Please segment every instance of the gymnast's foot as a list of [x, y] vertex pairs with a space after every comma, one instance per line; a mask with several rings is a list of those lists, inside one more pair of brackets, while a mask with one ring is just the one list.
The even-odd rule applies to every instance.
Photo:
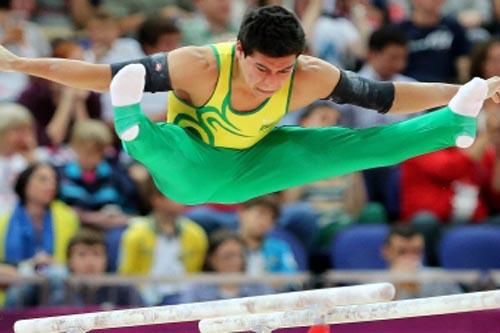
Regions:
[[[140, 112], [139, 103], [142, 99], [145, 82], [145, 69], [143, 65], [139, 64], [130, 64], [121, 69], [114, 77], [111, 83], [110, 88], [111, 100], [116, 113], [115, 118], [121, 116], [118, 108], [125, 107], [137, 108], [137, 112]], [[122, 128], [117, 131], [121, 139], [125, 141], [130, 141], [135, 139], [139, 133], [139, 125], [135, 124], [130, 124], [126, 128]]]
[[[488, 91], [487, 81], [479, 78], [475, 78], [463, 85], [451, 100], [448, 105], [453, 112], [467, 117], [476, 118], [481, 110], [484, 101], [487, 97]], [[470, 147], [474, 141], [474, 137], [466, 134], [457, 136], [455, 143], [457, 147], [464, 148]]]

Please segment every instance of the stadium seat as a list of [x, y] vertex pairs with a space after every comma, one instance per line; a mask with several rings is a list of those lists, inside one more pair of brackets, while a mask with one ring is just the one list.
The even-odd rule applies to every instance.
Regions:
[[389, 228], [387, 224], [362, 224], [358, 225], [353, 225], [341, 231], [333, 241], [331, 248], [331, 264], [334, 269], [385, 269], [387, 266], [381, 254], [381, 248], [388, 234]]
[[483, 270], [494, 269], [500, 269], [500, 226], [490, 225], [465, 225], [454, 227], [445, 233], [442, 238], [439, 247], [439, 257], [442, 267], [446, 269], [479, 269]]

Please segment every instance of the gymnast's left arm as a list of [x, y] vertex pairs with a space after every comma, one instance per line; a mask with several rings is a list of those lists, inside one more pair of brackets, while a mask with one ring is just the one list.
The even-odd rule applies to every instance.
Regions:
[[[370, 109], [376, 110], [381, 113], [411, 113], [446, 105], [459, 89], [460, 85], [440, 83], [400, 82], [377, 81], [364, 78], [355, 73], [339, 69], [325, 63], [325, 67], [321, 72], [323, 76], [322, 81], [326, 79], [330, 79], [330, 86], [334, 81], [332, 91], [326, 98], [340, 104], [351, 104]], [[489, 90], [488, 97], [491, 97], [496, 103], [500, 102], [500, 77], [494, 77], [487, 80]]]

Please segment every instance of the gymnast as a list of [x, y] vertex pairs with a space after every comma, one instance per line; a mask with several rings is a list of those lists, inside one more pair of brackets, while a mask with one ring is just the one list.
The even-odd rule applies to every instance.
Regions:
[[[250, 11], [243, 20], [236, 41], [199, 47], [190, 46], [136, 60], [108, 65], [64, 59], [44, 58], [33, 59], [18, 57], [0, 46], [0, 70], [21, 72], [77, 88], [96, 91], [110, 90], [115, 114], [114, 119], [115, 129], [126, 151], [148, 169], [160, 191], [173, 200], [187, 204], [199, 204], [208, 202], [229, 203], [240, 202], [257, 196], [330, 177], [370, 168], [391, 165], [412, 157], [452, 146], [469, 147], [475, 138], [477, 116], [485, 99], [492, 98], [496, 102], [500, 102], [500, 77], [484, 80], [476, 78], [462, 86], [438, 83], [379, 82], [367, 80], [314, 57], [302, 55], [305, 45], [304, 31], [297, 17], [281, 6], [267, 6]], [[328, 99], [341, 104], [348, 103], [385, 113], [409, 113], [440, 107], [437, 111], [402, 122], [369, 129], [276, 127], [280, 119], [289, 111], [299, 109], [319, 99]], [[165, 123], [153, 123], [142, 113], [139, 104], [144, 92], [169, 91], [168, 112]]]

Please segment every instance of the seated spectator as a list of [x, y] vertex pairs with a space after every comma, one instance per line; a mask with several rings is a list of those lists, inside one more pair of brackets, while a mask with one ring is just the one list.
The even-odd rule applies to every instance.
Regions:
[[[409, 225], [394, 225], [391, 229], [382, 249], [382, 256], [387, 262], [390, 271], [396, 273], [405, 273], [411, 276], [416, 273], [431, 270], [423, 266], [424, 256], [424, 237]], [[405, 299], [438, 296], [453, 294], [462, 292], [460, 286], [454, 283], [436, 282], [429, 283], [404, 282], [395, 284], [396, 288], [396, 299]]]
[[[87, 46], [85, 54], [85, 60], [98, 63], [108, 64], [145, 57], [138, 42], [132, 38], [120, 37], [121, 33], [118, 21], [116, 17], [104, 11], [97, 11], [87, 22], [85, 30], [89, 40], [84, 41]], [[113, 119], [113, 112], [109, 93], [101, 93], [102, 117], [106, 122], [111, 124]]]
[[[55, 170], [49, 164], [37, 163], [30, 166], [20, 174], [15, 185], [15, 191], [19, 198], [19, 202], [13, 212], [0, 217], [0, 262], [19, 266], [19, 272], [24, 275], [45, 274], [51, 267], [64, 264], [66, 260], [66, 246], [79, 227], [77, 216], [71, 208], [56, 199], [58, 187]], [[19, 292], [14, 292], [15, 297], [9, 297], [7, 305], [32, 305], [37, 304], [38, 300], [33, 293], [21, 293], [29, 298], [19, 296]]]
[[[153, 277], [166, 276], [181, 276], [187, 273], [199, 272], [202, 267], [207, 247], [207, 237], [202, 228], [195, 223], [181, 215], [184, 210], [184, 206], [168, 199], [160, 193], [150, 178], [147, 198], [152, 208], [151, 214], [146, 217], [140, 217], [131, 219], [128, 227], [123, 235], [120, 247], [119, 273], [130, 275], [145, 275]], [[144, 300], [150, 305], [176, 303], [182, 287], [168, 284], [159, 284], [152, 286], [146, 286], [143, 290]]]
[[4, 214], [13, 209], [17, 199], [14, 190], [14, 183], [19, 173], [25, 169], [29, 163], [35, 159], [36, 140], [33, 125], [34, 121], [32, 116], [27, 109], [17, 104], [4, 103], [0, 105], [0, 214]]
[[[140, 26], [137, 35], [138, 40], [145, 55], [150, 55], [162, 52], [168, 52], [180, 47], [182, 38], [181, 32], [173, 20], [159, 15], [147, 18]], [[141, 102], [142, 110], [148, 117], [154, 121], [165, 121], [166, 117], [166, 110], [168, 94], [165, 92], [157, 92], [155, 93], [146, 93]]]
[[470, 44], [465, 30], [455, 19], [443, 16], [442, 9], [446, 1], [442, 0], [411, 0], [412, 10], [411, 17], [397, 25], [398, 30], [405, 32], [409, 40], [409, 59], [405, 74], [419, 81], [430, 82], [461, 82], [466, 80], [469, 63], [467, 56], [470, 50]]
[[266, 234], [274, 228], [280, 213], [280, 208], [276, 200], [271, 196], [263, 196], [244, 202], [239, 209], [238, 213], [239, 217], [239, 234], [246, 246], [247, 250], [246, 272], [252, 275], [258, 275], [265, 272], [274, 273], [295, 273], [298, 269], [297, 263], [289, 244], [282, 240], [265, 236]]
[[487, 130], [480, 130], [475, 142], [471, 147], [466, 149], [450, 148], [416, 157], [402, 163], [401, 192], [402, 218], [406, 221], [410, 221], [423, 214], [431, 214], [437, 222], [442, 224], [451, 223], [464, 223], [479, 222], [488, 217], [489, 212], [488, 203], [484, 196], [484, 191], [490, 191], [494, 182], [493, 173], [495, 162], [495, 149], [491, 142], [491, 136], [487, 132], [498, 131], [497, 126], [493, 126], [493, 120], [497, 113], [486, 113], [486, 118], [491, 118]]
[[61, 182], [60, 199], [76, 209], [83, 224], [91, 225], [103, 229], [126, 226], [128, 219], [128, 213], [135, 213], [135, 204], [137, 196], [135, 185], [126, 172], [121, 166], [107, 161], [105, 157], [106, 152], [110, 147], [112, 140], [111, 130], [102, 122], [96, 120], [88, 119], [76, 123], [71, 134], [70, 144], [76, 155], [76, 160], [63, 165], [59, 171]]
[[[42, 57], [50, 54], [50, 46], [45, 36], [37, 24], [29, 22], [23, 12], [12, 6], [18, 1], [10, 0], [4, 0], [0, 2], [0, 44], [19, 56], [30, 57]], [[28, 76], [20, 73], [8, 72], [0, 72], [0, 101], [7, 101], [12, 102], [17, 98], [20, 92], [24, 90], [28, 82]]]
[[42, 269], [44, 265], [54, 262], [65, 263], [66, 259], [66, 246], [70, 239], [77, 230], [79, 225], [77, 216], [71, 208], [57, 199], [58, 185], [56, 172], [50, 165], [43, 163], [35, 163], [30, 166], [19, 175], [15, 185], [15, 191], [20, 201], [12, 212], [3, 216], [0, 220], [1, 241], [0, 262], [16, 265], [26, 260], [31, 260]]
[[[300, 228], [303, 223], [308, 224], [308, 228], [302, 227], [302, 235], [296, 234], [300, 239], [314, 237], [313, 247], [315, 251], [329, 246], [334, 235], [349, 224], [357, 222], [367, 203], [367, 195], [361, 172], [357, 172], [316, 182], [284, 191], [283, 195], [288, 204], [282, 210], [282, 216], [280, 221], [285, 228], [290, 229]], [[335, 126], [341, 117], [341, 112], [331, 103], [323, 101], [311, 104], [300, 116], [299, 125], [306, 128]], [[293, 206], [300, 205], [305, 202], [314, 212], [317, 217], [314, 221], [294, 221], [293, 215], [294, 211]], [[312, 235], [304, 234], [305, 229], [316, 234]], [[384, 222], [385, 218], [376, 218], [377, 222]], [[310, 225], [316, 223], [316, 228]], [[291, 223], [298, 224], [298, 226], [291, 225]]]
[[497, 148], [500, 144], [498, 138], [500, 123], [497, 118], [499, 113], [491, 110], [482, 114], [486, 119], [487, 126], [481, 125], [478, 129], [478, 135], [473, 145], [468, 149], [450, 148], [416, 157], [401, 163], [401, 211], [403, 220], [412, 224], [425, 236], [428, 262], [431, 266], [437, 264], [435, 247], [443, 225], [455, 223], [473, 223], [484, 222], [493, 213], [499, 210], [500, 187], [497, 180], [498, 158]]
[[[46, 146], [58, 146], [62, 143], [67, 141], [72, 126], [75, 121], [91, 118], [99, 119], [101, 114], [101, 109], [100, 98], [98, 94], [63, 86], [59, 84], [36, 78], [32, 78], [26, 89], [20, 95], [18, 102], [30, 110], [36, 121], [37, 138], [39, 145]], [[82, 60], [84, 51], [82, 47], [74, 41], [68, 40], [61, 40], [54, 43], [52, 57]]]
[[[222, 274], [241, 273], [245, 272], [245, 246], [242, 240], [234, 233], [225, 229], [221, 229], [211, 234], [209, 238], [209, 244], [207, 254], [203, 268], [204, 272], [218, 273]], [[251, 283], [241, 284], [225, 283], [221, 276], [221, 282], [212, 284], [196, 284], [187, 289], [183, 294], [180, 300], [181, 303], [199, 302], [233, 298], [254, 296], [272, 293], [272, 289], [260, 283]]]
[[[67, 249], [68, 262], [67, 267], [70, 274], [87, 276], [105, 274], [107, 265], [106, 243], [103, 234], [97, 231], [90, 229], [82, 229], [71, 239]], [[102, 286], [98, 287], [86, 286], [79, 286], [79, 288], [74, 288], [70, 289], [65, 298], [57, 299], [57, 294], [52, 292], [52, 297], [51, 304], [56, 305], [74, 304], [83, 306], [84, 305], [128, 306], [132, 305], [137, 306], [142, 305], [142, 300], [135, 288], [127, 286]]]
[[193, 17], [187, 18], [181, 20], [181, 28], [183, 36], [183, 45], [204, 45], [208, 44], [228, 41], [235, 38], [237, 33], [237, 28], [232, 21], [232, 14], [234, 1], [226, 0], [199, 0], [195, 2], [197, 10]]
[[178, 18], [188, 16], [193, 11], [195, 6], [194, 1], [190, 0], [150, 0], [146, 1], [128, 0], [101, 0], [102, 3], [100, 7], [117, 17], [119, 21], [121, 30], [127, 34], [132, 34], [137, 31], [138, 27], [151, 15], [160, 15], [166, 17]]
[[[71, 238], [66, 250], [67, 256], [67, 265], [61, 266], [50, 266], [44, 273], [48, 280], [48, 295], [47, 304], [51, 306], [73, 305], [82, 306], [96, 305], [117, 306], [142, 305], [141, 298], [134, 288], [126, 286], [89, 286], [84, 284], [74, 285], [66, 285], [65, 280], [72, 275], [89, 277], [93, 275], [104, 275], [107, 264], [107, 258], [105, 238], [100, 232], [89, 229], [81, 229]], [[41, 290], [30, 285], [24, 284], [10, 288], [8, 295], [8, 306], [32, 305], [31, 300], [39, 297]], [[32, 269], [23, 269], [23, 275], [32, 276], [37, 273]]]

